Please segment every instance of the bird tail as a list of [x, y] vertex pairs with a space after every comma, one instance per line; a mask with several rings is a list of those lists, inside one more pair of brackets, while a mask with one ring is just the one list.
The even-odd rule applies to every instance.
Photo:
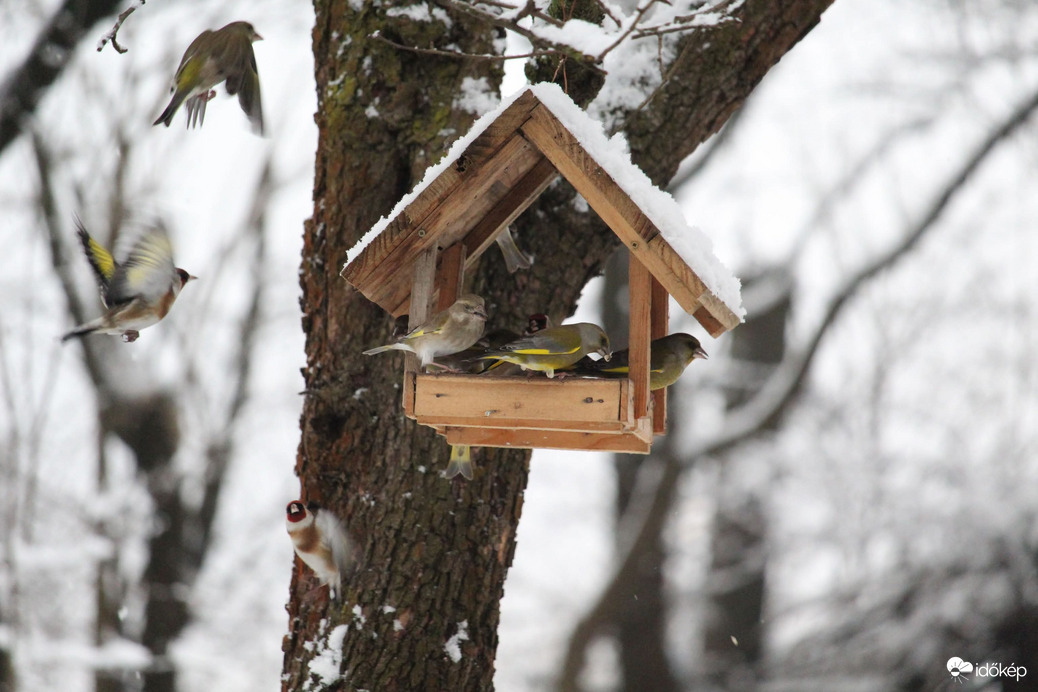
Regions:
[[103, 325], [99, 319], [91, 322], [85, 323], [68, 332], [61, 337], [61, 341], [64, 343], [73, 338], [86, 336], [100, 329]]
[[474, 476], [473, 471], [473, 465], [471, 457], [471, 447], [464, 445], [452, 445], [450, 461], [445, 472], [445, 478], [450, 479], [460, 474], [467, 480], [472, 480]]
[[187, 95], [187, 93], [178, 91], [174, 95], [164, 111], [153, 124], [154, 127], [161, 123], [169, 127], [176, 112], [179, 108]]
[[363, 351], [363, 355], [372, 355], [392, 350], [408, 350], [406, 349], [401, 349], [401, 345], [397, 343], [393, 343], [377, 347]]

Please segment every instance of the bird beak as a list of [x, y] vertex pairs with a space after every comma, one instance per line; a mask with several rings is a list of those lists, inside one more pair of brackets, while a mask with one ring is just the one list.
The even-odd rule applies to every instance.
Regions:
[[253, 32], [253, 37], [252, 39], [254, 42], [263, 40], [263, 37], [259, 34], [257, 32]]
[[708, 355], [702, 347], [698, 347], [692, 350], [693, 360], [697, 358], [708, 359]]
[[480, 317], [485, 320], [488, 318], [487, 314], [484, 308], [478, 307], [477, 305], [477, 309], [474, 314]]

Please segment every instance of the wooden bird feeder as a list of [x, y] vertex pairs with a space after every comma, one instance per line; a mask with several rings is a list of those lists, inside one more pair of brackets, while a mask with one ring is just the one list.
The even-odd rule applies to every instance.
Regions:
[[395, 317], [408, 313], [411, 327], [454, 302], [462, 290], [464, 273], [494, 241], [559, 175], [567, 179], [631, 252], [629, 283], [630, 302], [629, 377], [618, 379], [570, 377], [552, 379], [420, 372], [417, 358], [408, 353], [403, 386], [405, 415], [434, 428], [454, 445], [569, 449], [648, 453], [654, 435], [666, 432], [666, 391], [649, 391], [649, 341], [668, 334], [668, 293], [715, 338], [740, 323], [740, 316], [710, 290], [664, 238], [660, 230], [558, 117], [560, 99], [580, 117], [588, 117], [553, 85], [538, 85], [527, 89], [494, 116], [483, 119], [391, 214], [373, 229], [361, 251], [341, 270], [344, 279]]

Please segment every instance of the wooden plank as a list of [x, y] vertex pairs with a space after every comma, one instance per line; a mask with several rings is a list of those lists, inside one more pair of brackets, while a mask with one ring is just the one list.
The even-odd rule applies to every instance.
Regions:
[[[659, 281], [653, 278], [651, 284], [651, 318], [650, 335], [653, 340], [663, 337], [669, 333], [669, 296], [665, 288]], [[667, 390], [665, 388], [652, 392], [651, 404], [654, 434], [661, 435], [666, 433], [667, 419]]]
[[436, 274], [436, 312], [446, 309], [452, 305], [462, 293], [464, 280], [466, 248], [464, 244], [459, 242], [452, 245], [441, 253], [439, 265]]
[[502, 231], [526, 210], [558, 176], [558, 172], [549, 160], [542, 157], [534, 167], [470, 230], [464, 241], [468, 250], [467, 267], [471, 267]]
[[592, 423], [628, 423], [625, 380], [593, 378], [528, 379], [524, 377], [504, 378], [468, 375], [446, 375], [428, 374], [417, 377], [414, 409], [418, 419], [433, 424], [448, 424], [451, 419], [474, 419], [488, 424], [497, 419], [508, 421], [523, 420]]
[[[708, 292], [706, 287], [661, 235], [659, 231], [622, 189], [586, 152], [575, 138], [546, 107], [540, 106], [531, 111], [531, 117], [519, 129], [554, 165], [625, 244], [634, 257], [641, 261], [688, 313], [694, 315], [700, 306], [700, 297]], [[738, 320], [720, 300], [702, 303], [713, 320], [707, 331], [720, 325], [737, 324]]]
[[368, 245], [362, 253], [342, 271], [342, 276], [366, 295], [365, 287], [375, 272], [381, 274], [380, 265], [404, 243], [413, 242], [412, 236], [420, 226], [422, 220], [471, 174], [472, 169], [481, 167], [507, 141], [513, 137], [518, 126], [527, 119], [529, 112], [540, 103], [531, 92], [525, 92], [503, 112], [473, 141], [451, 166], [447, 168], [392, 220], [384, 231]]
[[[395, 239], [394, 248], [380, 250], [381, 258], [377, 265], [366, 264], [368, 271], [364, 274], [345, 272], [344, 276], [366, 296], [383, 307], [396, 295], [417, 254], [431, 246], [448, 247], [462, 239], [470, 228], [533, 167], [542, 159], [538, 150], [521, 137], [517, 136], [504, 143], [484, 165], [469, 167], [459, 183], [441, 192], [427, 214], [411, 221], [411, 231], [403, 238]], [[387, 229], [374, 241], [380, 241], [386, 235]]]
[[617, 434], [606, 434], [540, 430], [518, 430], [470, 428], [460, 428], [447, 426], [443, 433], [448, 443], [464, 445], [515, 448], [544, 448], [572, 450], [622, 452], [628, 453], [647, 454], [650, 450], [651, 442], [641, 435], [635, 433]]
[[393, 314], [399, 315], [407, 312], [408, 286], [404, 280], [417, 253], [432, 246], [448, 247], [459, 240], [542, 159], [538, 151], [520, 136], [511, 138], [484, 166], [468, 172], [464, 181], [452, 189], [429, 214], [415, 223], [415, 231], [411, 236], [383, 258], [376, 271], [351, 283], [369, 298]]
[[[447, 427], [522, 430], [548, 430], [619, 435], [629, 433], [636, 427], [615, 421], [590, 421], [549, 418], [539, 419], [535, 418], [475, 417], [437, 414], [436, 412], [423, 411], [419, 403], [414, 419], [419, 423], [436, 429]], [[420, 395], [416, 395], [416, 401], [420, 400]]]
[[631, 255], [628, 265], [629, 269], [628, 286], [630, 310], [628, 355], [629, 365], [628, 377], [632, 383], [633, 391], [633, 408], [635, 417], [639, 418], [647, 415], [649, 396], [649, 346], [651, 321], [652, 282], [653, 278], [646, 267], [635, 257]]
[[[437, 254], [436, 248], [432, 247], [423, 252], [416, 261], [412, 278], [413, 311], [409, 314], [408, 325], [409, 331], [424, 323], [431, 314], [431, 303], [433, 295]], [[403, 407], [406, 415], [412, 416], [414, 411], [414, 377], [420, 368], [420, 362], [416, 354], [406, 352], [403, 387]]]

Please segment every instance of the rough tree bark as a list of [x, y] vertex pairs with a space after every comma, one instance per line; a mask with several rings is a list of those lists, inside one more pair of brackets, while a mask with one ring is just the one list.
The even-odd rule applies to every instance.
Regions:
[[[361, 565], [332, 603], [297, 560], [291, 592], [289, 633], [284, 642], [283, 690], [492, 690], [500, 597], [515, 548], [515, 533], [527, 478], [527, 453], [484, 449], [477, 458], [481, 467], [474, 482], [448, 482], [439, 475], [449, 456], [443, 440], [403, 417], [400, 404], [401, 356], [363, 357], [362, 349], [388, 340], [393, 321], [338, 277], [347, 250], [420, 179], [422, 173], [471, 122], [472, 116], [453, 103], [464, 77], [486, 78], [492, 89], [500, 74], [494, 63], [457, 60], [399, 51], [371, 37], [376, 30], [400, 43], [422, 47], [455, 45], [468, 53], [491, 52], [492, 30], [455, 16], [449, 25], [387, 16], [391, 3], [375, 6], [342, 0], [317, 0], [314, 40], [319, 136], [315, 167], [314, 214], [305, 229], [301, 275], [303, 324], [307, 339], [306, 388], [296, 469], [305, 499], [319, 501], [345, 519], [358, 546]], [[657, 184], [666, 184], [684, 157], [724, 122], [772, 65], [812, 27], [832, 0], [797, 0], [785, 3], [751, 0], [737, 10], [741, 20], [686, 38], [669, 80], [646, 108], [625, 120], [635, 160]], [[534, 269], [510, 277], [493, 251], [479, 266], [470, 286], [486, 298], [492, 325], [517, 325], [528, 312], [547, 311], [556, 321], [571, 313], [583, 284], [597, 273], [616, 244], [597, 218], [574, 208], [569, 186], [554, 186], [520, 221], [520, 243], [538, 256]], [[459, 644], [460, 658], [451, 657], [448, 642]]]

